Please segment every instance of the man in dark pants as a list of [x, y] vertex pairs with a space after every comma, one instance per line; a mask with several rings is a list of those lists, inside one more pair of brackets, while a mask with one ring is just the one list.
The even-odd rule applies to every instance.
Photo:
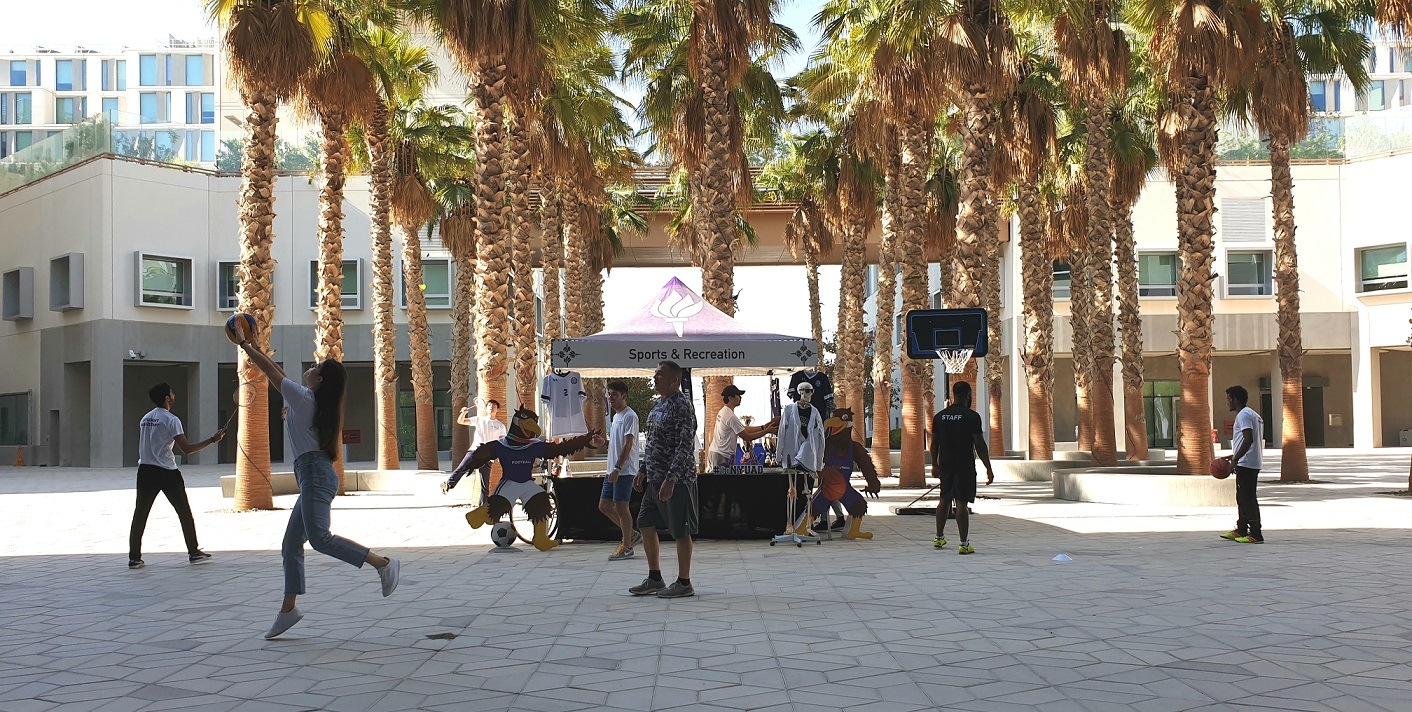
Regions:
[[1244, 387], [1237, 385], [1226, 389], [1229, 410], [1236, 413], [1232, 437], [1232, 454], [1226, 457], [1234, 466], [1236, 475], [1238, 518], [1235, 529], [1220, 536], [1225, 539], [1242, 543], [1264, 543], [1256, 491], [1259, 472], [1262, 466], [1263, 444], [1263, 423], [1259, 414], [1248, 406], [1248, 392]]
[[176, 465], [174, 449], [184, 455], [193, 454], [222, 439], [225, 433], [225, 428], [218, 429], [213, 436], [194, 445], [188, 443], [182, 423], [170, 410], [176, 399], [174, 390], [166, 383], [160, 383], [149, 389], [149, 398], [156, 407], [140, 420], [139, 466], [137, 476], [137, 500], [130, 531], [129, 569], [138, 569], [146, 566], [141, 557], [142, 540], [147, 520], [158, 493], [163, 493], [176, 511], [184, 536], [190, 563], [199, 563], [212, 557], [199, 549], [193, 517], [184, 487], [184, 480]]
[[[692, 537], [697, 534], [699, 526], [699, 507], [695, 450], [696, 419], [693, 404], [681, 391], [683, 371], [676, 362], [662, 361], [653, 378], [653, 386], [659, 396], [649, 412], [642, 474], [634, 478], [633, 489], [643, 493], [637, 522], [649, 567], [648, 578], [628, 591], [635, 596], [655, 595], [661, 599], [694, 596], [690, 575], [693, 546]], [[678, 578], [669, 586], [665, 584], [661, 571], [659, 530], [669, 530], [675, 541], [679, 572]]]
[[987, 471], [987, 486], [993, 482], [994, 477], [987, 446], [982, 435], [982, 425], [979, 415], [971, 409], [972, 393], [970, 383], [962, 381], [954, 384], [952, 404], [934, 416], [932, 427], [932, 448], [933, 474], [940, 480], [941, 499], [936, 511], [936, 536], [933, 547], [940, 549], [946, 546], [944, 528], [954, 502], [960, 537], [959, 555], [973, 554], [974, 550], [969, 541], [969, 515], [968, 504], [974, 502], [976, 495], [976, 483], [975, 456], [979, 455]]

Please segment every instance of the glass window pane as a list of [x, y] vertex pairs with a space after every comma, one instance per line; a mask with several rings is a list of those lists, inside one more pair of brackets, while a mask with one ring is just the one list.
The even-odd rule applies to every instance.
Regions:
[[18, 93], [14, 95], [15, 113], [15, 124], [29, 124], [32, 120], [32, 104], [31, 93]]
[[1271, 255], [1267, 252], [1234, 252], [1228, 254], [1228, 265], [1227, 269], [1228, 291], [1230, 295], [1250, 295], [1269, 296], [1272, 292]]
[[341, 286], [341, 293], [345, 298], [350, 297], [356, 297], [359, 293], [358, 262], [353, 260], [343, 261], [343, 278]]
[[58, 98], [55, 103], [55, 123], [73, 123], [73, 98]]
[[213, 124], [215, 111], [214, 97], [214, 93], [202, 93], [200, 103], [200, 123], [205, 124]]
[[1368, 109], [1374, 111], [1386, 109], [1384, 90], [1384, 80], [1377, 80], [1370, 82], [1368, 90]]
[[215, 161], [215, 156], [216, 144], [214, 131], [201, 131], [201, 161], [208, 163]]
[[1387, 247], [1363, 250], [1360, 254], [1360, 275], [1364, 292], [1387, 289], [1404, 288], [1408, 286], [1408, 269], [1407, 252], [1405, 244]]
[[15, 133], [14, 150], [17, 152], [31, 146], [33, 142], [33, 133], [29, 131], [21, 131]]
[[186, 72], [185, 83], [188, 85], [204, 85], [204, 74], [203, 55], [188, 55], [186, 58]]
[[112, 60], [101, 60], [101, 72], [100, 87], [102, 91], [111, 91], [111, 83], [110, 75], [112, 64]]
[[126, 64], [126, 60], [117, 60], [116, 65], [115, 86], [118, 91], [122, 91], [127, 89]]
[[102, 101], [102, 109], [105, 116], [110, 123], [117, 124], [119, 120], [119, 102], [117, 98], [104, 98]]
[[1309, 83], [1311, 108], [1315, 111], [1321, 112], [1326, 111], [1326, 103], [1325, 84], [1322, 80]]
[[25, 393], [0, 395], [0, 446], [13, 446], [28, 445], [29, 394]]
[[56, 91], [72, 91], [74, 88], [74, 68], [72, 60], [60, 60], [55, 62], [55, 69]]
[[218, 302], [217, 307], [221, 309], [233, 309], [237, 307], [238, 284], [238, 264], [227, 262], [219, 264], [218, 273]]
[[1064, 263], [1055, 261], [1053, 265], [1053, 298], [1058, 299], [1067, 299], [1071, 298], [1072, 292], [1072, 274], [1071, 267]]
[[449, 262], [442, 260], [432, 260], [423, 262], [423, 283], [426, 288], [424, 293], [428, 307], [450, 307], [450, 293]]
[[13, 61], [9, 62], [10, 74], [10, 86], [19, 87], [27, 86], [27, 75], [28, 61]]
[[183, 305], [186, 291], [186, 276], [183, 262], [160, 258], [143, 258], [142, 299], [143, 303], [177, 305]]
[[1155, 394], [1161, 396], [1175, 397], [1180, 396], [1181, 390], [1181, 386], [1179, 381], [1161, 380], [1155, 382]]
[[156, 123], [158, 120], [157, 110], [158, 105], [157, 100], [157, 95], [154, 93], [142, 93], [140, 96], [140, 122], [144, 124]]
[[157, 86], [157, 59], [156, 55], [141, 55], [139, 63], [139, 84], [142, 86]]

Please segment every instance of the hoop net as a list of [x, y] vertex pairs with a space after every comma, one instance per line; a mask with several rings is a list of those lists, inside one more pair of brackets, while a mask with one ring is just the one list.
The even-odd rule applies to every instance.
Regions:
[[956, 374], [963, 373], [968, 363], [972, 359], [973, 349], [967, 348], [959, 349], [944, 349], [936, 351], [938, 360], [942, 361], [944, 368], [947, 373]]

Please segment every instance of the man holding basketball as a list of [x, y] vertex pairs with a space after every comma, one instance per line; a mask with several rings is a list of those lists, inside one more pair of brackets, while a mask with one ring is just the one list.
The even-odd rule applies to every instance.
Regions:
[[1248, 406], [1248, 392], [1244, 387], [1237, 385], [1226, 389], [1229, 410], [1236, 413], [1232, 437], [1232, 454], [1225, 458], [1234, 466], [1236, 476], [1238, 519], [1235, 529], [1220, 535], [1223, 539], [1244, 543], [1264, 543], [1256, 491], [1258, 475], [1262, 466], [1263, 444], [1263, 422], [1259, 414]]
[[936, 511], [936, 536], [933, 547], [941, 549], [946, 546], [944, 528], [954, 502], [960, 538], [958, 553], [963, 555], [972, 554], [974, 550], [969, 541], [969, 505], [976, 499], [976, 478], [975, 459], [978, 454], [987, 470], [987, 486], [993, 482], [994, 477], [987, 446], [982, 434], [982, 425], [979, 415], [971, 409], [972, 391], [969, 383], [961, 381], [952, 386], [953, 398], [951, 405], [936, 414], [932, 426], [932, 448], [933, 474], [940, 480], [941, 498]]

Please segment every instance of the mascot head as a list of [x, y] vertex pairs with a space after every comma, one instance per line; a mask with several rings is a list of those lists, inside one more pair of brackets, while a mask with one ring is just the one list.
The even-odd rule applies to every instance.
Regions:
[[851, 432], [853, 425], [852, 420], [853, 414], [850, 408], [841, 408], [833, 411], [832, 415], [824, 424], [826, 439], [830, 444], [837, 446], [841, 443], [845, 444], [853, 437]]
[[538, 421], [538, 417], [534, 411], [522, 408], [518, 408], [511, 417], [507, 435], [512, 440], [519, 442], [528, 442], [539, 437], [542, 431]]

